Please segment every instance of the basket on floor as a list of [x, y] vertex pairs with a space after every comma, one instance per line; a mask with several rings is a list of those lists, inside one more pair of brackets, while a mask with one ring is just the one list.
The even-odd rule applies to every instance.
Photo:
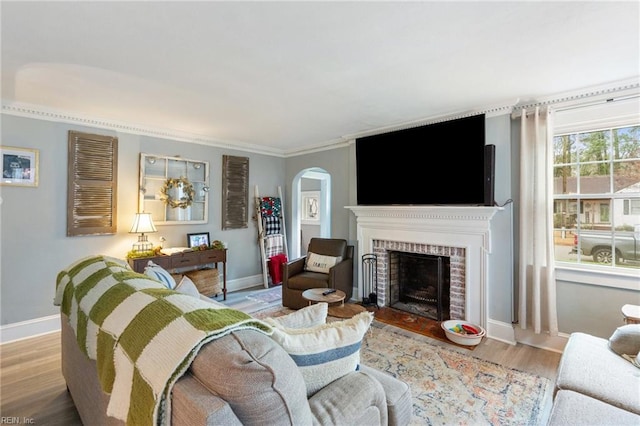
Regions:
[[209, 269], [204, 269], [186, 272], [185, 273], [193, 282], [196, 286], [199, 292], [204, 295], [210, 297], [222, 293], [222, 289], [219, 280], [219, 273], [218, 269], [211, 268]]

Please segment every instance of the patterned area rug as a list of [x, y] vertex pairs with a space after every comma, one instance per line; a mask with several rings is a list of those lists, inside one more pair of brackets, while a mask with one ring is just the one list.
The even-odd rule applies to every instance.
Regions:
[[[388, 373], [408, 383], [412, 391], [414, 413], [411, 425], [545, 425], [548, 412], [546, 405], [553, 385], [549, 379], [512, 369], [471, 356], [469, 351], [464, 351], [453, 345], [449, 348], [429, 343], [429, 338], [406, 332], [395, 327], [374, 321], [363, 342], [361, 357], [363, 363]], [[283, 315], [292, 311], [281, 306], [258, 312], [254, 316], [260, 318]]]

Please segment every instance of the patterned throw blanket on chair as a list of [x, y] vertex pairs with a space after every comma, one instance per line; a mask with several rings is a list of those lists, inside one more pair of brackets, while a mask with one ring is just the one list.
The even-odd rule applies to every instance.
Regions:
[[268, 325], [240, 311], [220, 307], [206, 301], [170, 290], [160, 283], [144, 275], [136, 273], [122, 260], [105, 256], [92, 256], [74, 263], [58, 274], [54, 302], [69, 319], [70, 326], [74, 329], [79, 347], [90, 359], [95, 360], [102, 389], [110, 395], [107, 411], [107, 415], [120, 419], [131, 425], [170, 424], [170, 404], [167, 402], [173, 385], [186, 370], [202, 345], [236, 330], [251, 328], [268, 335], [273, 332]]

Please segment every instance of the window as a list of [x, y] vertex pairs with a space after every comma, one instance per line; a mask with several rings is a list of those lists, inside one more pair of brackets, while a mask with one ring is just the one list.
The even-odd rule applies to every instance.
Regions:
[[557, 126], [554, 138], [554, 211], [555, 257], [557, 261], [608, 268], [640, 269], [640, 121], [636, 120], [632, 125], [604, 126], [602, 121], [598, 122], [599, 128], [587, 129], [582, 121], [580, 130], [560, 132]]
[[629, 199], [625, 199], [624, 202], [624, 214], [627, 215], [634, 215], [640, 214], [640, 200]]

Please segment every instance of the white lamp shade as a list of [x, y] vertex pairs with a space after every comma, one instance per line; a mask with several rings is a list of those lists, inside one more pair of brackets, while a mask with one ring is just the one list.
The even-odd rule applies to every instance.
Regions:
[[130, 233], [146, 233], [157, 232], [157, 230], [153, 223], [151, 216], [151, 213], [136, 213], [134, 220]]

